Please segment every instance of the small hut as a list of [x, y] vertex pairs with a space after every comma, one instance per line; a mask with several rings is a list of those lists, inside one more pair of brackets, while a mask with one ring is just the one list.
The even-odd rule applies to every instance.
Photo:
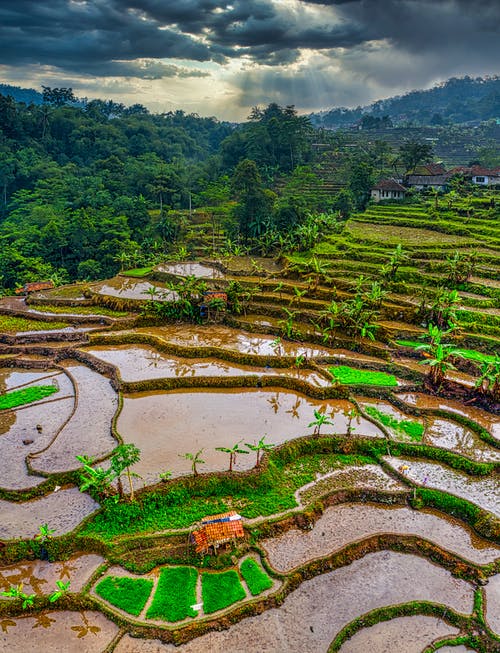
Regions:
[[197, 553], [208, 553], [210, 547], [213, 547], [215, 553], [220, 545], [233, 541], [244, 536], [244, 532], [242, 522], [242, 517], [234, 511], [228, 512], [206, 517], [202, 520], [199, 528], [192, 532], [192, 541], [195, 545], [195, 549]]

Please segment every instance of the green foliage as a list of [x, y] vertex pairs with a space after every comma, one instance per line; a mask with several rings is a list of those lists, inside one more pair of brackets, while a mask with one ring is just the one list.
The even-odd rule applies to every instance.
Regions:
[[112, 605], [132, 615], [137, 616], [141, 613], [151, 593], [153, 586], [153, 581], [148, 579], [134, 579], [126, 577], [117, 577], [107, 576], [97, 584], [95, 590], [98, 595]]
[[423, 424], [409, 420], [399, 420], [391, 415], [382, 412], [372, 406], [366, 406], [365, 412], [386, 426], [397, 431], [403, 432], [413, 440], [419, 441], [422, 439], [425, 429]]
[[49, 596], [49, 603], [53, 603], [60, 599], [61, 597], [69, 591], [70, 585], [70, 580], [65, 582], [61, 580], [57, 580], [56, 585], [57, 589]]
[[384, 372], [359, 369], [341, 365], [329, 368], [330, 373], [334, 376], [339, 383], [346, 385], [369, 385], [387, 387], [397, 387], [397, 381], [395, 376]]
[[33, 607], [35, 598], [35, 594], [28, 595], [23, 592], [23, 584], [21, 583], [16, 586], [12, 586], [9, 590], [0, 592], [2, 596], [10, 597], [22, 600], [22, 609], [27, 609]]
[[205, 614], [209, 614], [225, 608], [245, 598], [246, 595], [237, 572], [233, 570], [220, 573], [202, 573], [202, 589], [203, 605]]
[[12, 391], [0, 396], [0, 410], [9, 409], [34, 402], [49, 396], [59, 390], [55, 385], [38, 385]]
[[198, 613], [190, 607], [197, 603], [196, 588], [198, 574], [197, 570], [191, 567], [165, 567], [161, 571], [153, 601], [147, 613], [147, 619], [153, 619], [157, 618], [171, 622], [175, 622], [180, 621], [188, 617], [195, 617]]
[[271, 588], [273, 583], [269, 576], [255, 560], [251, 558], [247, 558], [240, 564], [240, 571], [242, 576], [245, 581], [252, 596], [258, 595], [264, 591]]
[[14, 333], [28, 331], [57, 330], [65, 328], [68, 326], [68, 322], [52, 322], [40, 320], [33, 320], [25, 318], [16, 317], [5, 315], [0, 315], [0, 332], [9, 333]]

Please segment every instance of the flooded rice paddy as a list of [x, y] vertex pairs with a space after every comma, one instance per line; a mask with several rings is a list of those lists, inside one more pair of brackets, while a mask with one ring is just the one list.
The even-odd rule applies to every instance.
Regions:
[[[135, 279], [123, 277], [114, 277], [101, 284], [97, 284], [92, 287], [93, 291], [99, 294], [108, 296], [119, 297], [125, 299], [143, 300], [154, 299], [160, 301], [172, 301], [177, 298], [176, 294], [171, 291], [165, 284], [157, 283], [153, 284], [148, 281], [142, 281]], [[153, 288], [157, 289], [156, 295], [151, 294]]]
[[367, 651], [371, 653], [421, 653], [425, 648], [436, 640], [457, 635], [459, 631], [443, 621], [434, 617], [418, 616], [401, 617], [366, 628], [358, 632], [341, 646], [338, 653], [361, 653]]
[[332, 640], [340, 630], [358, 616], [374, 609], [411, 601], [431, 601], [444, 604], [463, 614], [471, 614], [473, 606], [473, 587], [465, 581], [451, 577], [450, 573], [420, 557], [384, 551], [367, 555], [349, 565], [304, 582], [286, 598], [279, 609], [270, 609], [260, 615], [244, 619], [227, 630], [208, 633], [178, 648], [172, 645], [160, 646], [158, 641], [143, 641], [124, 636], [115, 649], [115, 653], [174, 653], [180, 650], [184, 653], [228, 653], [246, 653], [250, 650], [268, 653], [302, 653], [306, 651], [326, 653]]
[[104, 560], [101, 556], [90, 554], [74, 556], [63, 562], [53, 562], [37, 560], [0, 568], [0, 591], [6, 591], [12, 586], [23, 584], [23, 591], [27, 594], [35, 594], [39, 596], [51, 595], [57, 587], [57, 580], [65, 582], [70, 581], [71, 592], [80, 592]]
[[438, 397], [434, 397], [420, 393], [398, 394], [400, 399], [411, 405], [421, 409], [444, 410], [457, 413], [466, 417], [477, 423], [487, 430], [496, 438], [500, 441], [500, 418], [485, 411], [470, 405], [466, 405], [462, 402], [450, 399], [445, 399]]
[[[336, 350], [314, 345], [281, 340], [277, 342], [275, 336], [258, 334], [254, 334], [220, 325], [213, 325], [208, 329], [193, 325], [183, 325], [182, 330], [172, 324], [160, 327], [143, 327], [134, 329], [134, 333], [143, 333], [152, 335], [177, 345], [189, 347], [214, 347], [231, 350], [246, 354], [252, 354], [266, 356], [289, 356], [296, 357], [300, 355], [310, 358], [335, 357]], [[346, 350], [339, 350], [342, 356], [347, 354]]]
[[195, 262], [183, 262], [181, 263], [163, 264], [159, 265], [156, 269], [161, 272], [184, 277], [189, 276], [194, 276], [200, 278], [209, 278], [218, 279], [224, 277], [224, 273], [214, 267]]
[[450, 493], [465, 499], [500, 517], [500, 481], [497, 474], [490, 477], [475, 477], [456, 471], [441, 464], [386, 456], [385, 460], [396, 470], [403, 466], [407, 466], [405, 473], [408, 479], [420, 485]]
[[[399, 421], [408, 420], [422, 424], [425, 428], [422, 439], [417, 442], [428, 445], [443, 448], [465, 456], [480, 462], [500, 462], [500, 449], [495, 449], [483, 441], [474, 431], [451, 420], [430, 416], [416, 417], [412, 415], [403, 413], [394, 407], [388, 402], [379, 400], [360, 400], [362, 407], [370, 406], [374, 407], [384, 414], [390, 415]], [[410, 437], [399, 430], [390, 427], [386, 427], [393, 439], [405, 441], [411, 441]]]
[[[226, 453], [215, 451], [215, 447], [231, 447], [240, 440], [252, 443], [265, 436], [267, 442], [277, 444], [295, 438], [312, 434], [314, 429], [307, 426], [314, 420], [314, 410], [320, 410], [328, 415], [334, 426], [323, 426], [323, 432], [345, 432], [347, 425], [346, 413], [354, 407], [349, 402], [341, 400], [318, 401], [297, 393], [278, 389], [272, 390], [242, 389], [214, 390], [199, 390], [146, 393], [125, 396], [117, 427], [125, 442], [133, 442], [142, 452], [140, 463], [134, 466], [134, 471], [142, 476], [147, 484], [157, 481], [159, 473], [169, 470], [176, 476], [189, 473], [190, 469], [189, 461], [182, 459], [179, 455], [204, 449], [202, 457], [206, 464], [200, 467], [200, 471], [207, 472], [227, 469], [228, 457]], [[357, 433], [381, 438], [381, 434], [375, 426], [362, 418], [353, 421]], [[235, 470], [250, 469], [255, 464], [254, 455], [238, 455]]]
[[488, 624], [493, 631], [500, 637], [500, 574], [490, 577], [488, 583], [485, 587], [486, 607], [486, 617]]
[[117, 443], [111, 432], [111, 422], [118, 405], [118, 399], [116, 393], [112, 388], [109, 380], [83, 365], [69, 364], [64, 367], [74, 380], [77, 389], [76, 408], [68, 423], [64, 426], [48, 449], [32, 458], [33, 469], [49, 473], [79, 468], [80, 464], [76, 459], [76, 455], [86, 455], [96, 457], [101, 457], [111, 452]]
[[311, 530], [306, 532], [293, 529], [275, 538], [265, 540], [261, 543], [268, 555], [271, 566], [281, 572], [287, 572], [304, 564], [311, 559], [323, 557], [341, 549], [352, 542], [361, 540], [377, 534], [386, 533], [405, 535], [415, 535], [428, 540], [447, 550], [475, 563], [483, 565], [494, 561], [500, 557], [500, 547], [496, 547], [474, 535], [470, 529], [441, 513], [435, 513], [428, 511], [415, 511], [405, 507], [390, 507], [372, 504], [347, 504], [327, 508]]
[[80, 492], [78, 488], [71, 488], [54, 491], [44, 497], [24, 502], [11, 502], [0, 500], [0, 513], [2, 517], [0, 524], [0, 540], [6, 540], [18, 538], [25, 539], [32, 539], [39, 531], [39, 526], [47, 522], [55, 531], [54, 536], [70, 532], [78, 526], [84, 518], [96, 511], [100, 506], [88, 494]]
[[34, 617], [9, 618], [0, 622], [2, 626], [0, 633], [0, 648], [11, 653], [67, 653], [73, 651], [80, 653], [99, 653], [104, 652], [118, 633], [119, 628], [100, 613], [91, 611], [74, 612], [66, 611], [49, 611], [41, 613]]
[[292, 368], [255, 367], [230, 363], [221, 360], [210, 358], [203, 359], [181, 358], [164, 354], [146, 346], [124, 345], [112, 347], [103, 346], [86, 349], [88, 353], [117, 367], [123, 381], [130, 382], [161, 378], [180, 378], [204, 376], [220, 377], [231, 376], [256, 375], [260, 376], [269, 375], [284, 375], [299, 379], [315, 386], [331, 386], [331, 381], [312, 370]]

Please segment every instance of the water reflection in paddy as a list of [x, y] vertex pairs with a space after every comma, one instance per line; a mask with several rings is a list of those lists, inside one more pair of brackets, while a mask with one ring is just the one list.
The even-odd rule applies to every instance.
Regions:
[[154, 298], [157, 300], [166, 300], [173, 301], [177, 296], [163, 284], [159, 283], [153, 284], [148, 281], [140, 281], [136, 279], [121, 277], [116, 277], [106, 280], [104, 283], [93, 286], [93, 290], [98, 293], [104, 295], [120, 297], [126, 299], [130, 299], [147, 300], [152, 298], [149, 292], [152, 288], [156, 288], [158, 293]]
[[167, 356], [147, 346], [132, 346], [124, 345], [112, 347], [97, 347], [85, 350], [90, 354], [117, 367], [123, 380], [127, 382], [139, 381], [147, 379], [179, 377], [216, 376], [266, 375], [285, 375], [300, 379], [316, 386], [330, 386], [331, 382], [316, 372], [305, 369], [290, 369], [263, 367], [256, 367], [234, 364], [214, 359], [185, 359], [172, 356]]
[[400, 399], [413, 406], [423, 409], [435, 409], [447, 410], [465, 416], [481, 425], [500, 441], [500, 421], [499, 417], [470, 405], [466, 405], [462, 402], [450, 399], [445, 399], [438, 397], [433, 397], [419, 393], [410, 393], [408, 394], [402, 394], [398, 395]]
[[[392, 416], [399, 421], [406, 420], [422, 423], [426, 427], [420, 443], [447, 449], [481, 462], [500, 461], [500, 450], [491, 447], [482, 440], [471, 430], [451, 420], [432, 416], [416, 417], [402, 412], [393, 407], [388, 401], [361, 400], [363, 406], [373, 406], [382, 413]], [[409, 441], [411, 438], [403, 432], [390, 427], [386, 427], [393, 438], [398, 440]]]
[[335, 350], [305, 343], [299, 343], [282, 340], [277, 343], [275, 336], [270, 335], [256, 334], [220, 325], [212, 325], [205, 327], [193, 325], [184, 325], [180, 328], [172, 324], [160, 327], [145, 327], [134, 329], [134, 333], [144, 333], [153, 335], [165, 340], [181, 346], [202, 347], [216, 347], [238, 351], [242, 353], [269, 356], [278, 356], [283, 355], [295, 357], [299, 355], [303, 355], [309, 358], [316, 357], [344, 357], [348, 355], [354, 357], [358, 354], [344, 350]]
[[[343, 414], [352, 408], [352, 404], [341, 400], [317, 401], [300, 394], [282, 390], [235, 389], [231, 390], [176, 391], [167, 393], [147, 393], [125, 396], [122, 411], [118, 420], [118, 429], [125, 442], [134, 442], [141, 451], [141, 461], [134, 467], [134, 471], [142, 475], [147, 483], [157, 482], [159, 473], [170, 469], [176, 476], [189, 473], [189, 463], [178, 455], [204, 449], [202, 457], [207, 463], [200, 467], [200, 471], [227, 470], [228, 455], [215, 451], [215, 447], [232, 447], [237, 441], [254, 442], [264, 436], [268, 442], [277, 444], [297, 437], [312, 434], [313, 428], [307, 427], [314, 419], [313, 410], [321, 410], [330, 415], [333, 426], [323, 426], [322, 433], [346, 432], [347, 417]], [[381, 436], [377, 428], [366, 420], [359, 418], [352, 421], [358, 435]], [[235, 469], [250, 469], [256, 460], [253, 455], [239, 455]]]
[[217, 268], [195, 262], [181, 262], [183, 263], [162, 264], [156, 267], [158, 271], [180, 276], [194, 276], [200, 278], [223, 278], [223, 273]]

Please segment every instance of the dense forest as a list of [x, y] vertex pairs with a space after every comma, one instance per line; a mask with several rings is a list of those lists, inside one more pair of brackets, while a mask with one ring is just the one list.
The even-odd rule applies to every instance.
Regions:
[[[403, 174], [417, 150], [420, 160], [431, 159], [432, 145], [419, 143], [415, 133], [398, 135], [399, 141], [390, 143], [376, 139], [361, 139], [353, 133], [314, 128], [309, 117], [299, 115], [294, 106], [254, 108], [246, 122], [236, 125], [179, 111], [151, 115], [140, 103], [129, 107], [110, 101], [94, 100], [81, 103], [68, 88], [43, 88], [42, 103], [17, 102], [12, 96], [0, 95], [0, 286], [9, 291], [28, 281], [51, 277], [56, 283], [110, 277], [125, 265], [136, 266], [175, 250], [189, 213], [201, 207], [217, 221], [230, 249], [245, 245], [262, 254], [314, 241], [318, 227], [317, 215], [324, 220], [341, 220], [367, 203], [371, 186], [382, 175]], [[484, 164], [495, 162], [490, 158], [486, 148]], [[471, 136], [479, 143], [477, 132]]]

